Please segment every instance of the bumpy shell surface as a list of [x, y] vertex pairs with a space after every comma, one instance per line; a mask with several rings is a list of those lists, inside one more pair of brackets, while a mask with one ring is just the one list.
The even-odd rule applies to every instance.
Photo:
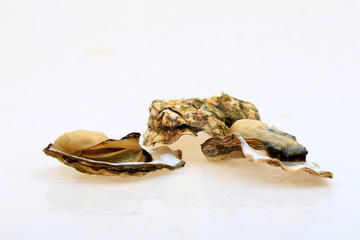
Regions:
[[50, 144], [43, 150], [45, 154], [56, 158], [61, 162], [83, 173], [110, 176], [114, 175], [123, 176], [135, 175], [136, 176], [141, 176], [149, 172], [155, 171], [164, 168], [171, 170], [184, 166], [185, 162], [181, 160], [182, 154], [180, 150], [174, 151], [167, 147], [161, 147], [147, 151], [139, 146], [139, 141], [140, 133], [131, 133], [119, 140], [109, 139], [104, 135], [89, 131], [83, 132], [75, 131], [63, 135], [56, 140], [54, 144]]
[[260, 119], [258, 110], [252, 103], [234, 98], [224, 93], [219, 96], [216, 96], [206, 99], [193, 98], [189, 99], [163, 100], [157, 100], [153, 101], [149, 108], [150, 114], [148, 122], [148, 128], [144, 134], [144, 140], [143, 144], [147, 146], [156, 144], [157, 143], [170, 144], [176, 141], [183, 134], [197, 135], [198, 132], [205, 132], [212, 136], [222, 136], [226, 135], [229, 127], [238, 119]]
[[236, 158], [245, 158], [253, 162], [265, 162], [271, 165], [280, 167], [284, 170], [290, 172], [301, 171], [305, 171], [313, 175], [319, 176], [327, 178], [333, 178], [333, 174], [330, 172], [322, 170], [317, 164], [313, 163], [309, 163], [305, 161], [281, 161], [280, 159], [269, 156], [266, 152], [257, 150], [252, 147], [246, 142], [244, 138], [237, 134], [229, 134], [231, 135], [220, 137], [214, 137], [207, 140], [201, 145], [201, 149], [203, 153], [208, 159], [213, 160], [224, 160]]

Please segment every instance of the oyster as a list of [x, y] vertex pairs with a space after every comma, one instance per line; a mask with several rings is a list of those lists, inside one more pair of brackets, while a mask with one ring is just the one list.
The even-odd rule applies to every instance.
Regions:
[[296, 138], [288, 133], [283, 132], [260, 121], [248, 120], [237, 120], [229, 130], [229, 135], [227, 136], [210, 138], [201, 145], [201, 149], [206, 158], [213, 160], [222, 160], [236, 158], [246, 158], [253, 162], [265, 162], [271, 165], [279, 166], [284, 170], [289, 172], [302, 170], [314, 175], [330, 178], [334, 175], [330, 172], [321, 170], [317, 164], [313, 163], [309, 163], [305, 161], [307, 153], [308, 153], [305, 147], [296, 142]]
[[214, 96], [207, 99], [192, 98], [188, 99], [164, 100], [157, 100], [153, 101], [149, 108], [150, 114], [148, 122], [148, 128], [144, 134], [144, 146], [153, 145], [157, 143], [170, 144], [176, 141], [183, 134], [197, 135], [197, 133], [202, 131], [207, 133], [211, 136], [222, 136], [227, 135], [228, 128], [238, 119], [260, 119], [258, 110], [252, 103], [234, 98], [224, 93], [219, 96]]
[[140, 133], [131, 133], [119, 140], [109, 139], [105, 134], [98, 132], [83, 130], [77, 130], [77, 131], [66, 133], [59, 137], [53, 144], [49, 144], [44, 150], [45, 154], [56, 158], [61, 162], [76, 169], [81, 172], [89, 174], [106, 175], [118, 175], [122, 176], [135, 175], [140, 176], [152, 171], [164, 168], [171, 170], [184, 166], [185, 162], [181, 160], [182, 154], [180, 150], [174, 151], [167, 147], [162, 147], [147, 151], [142, 148], [139, 144]]
[[270, 157], [276, 158], [282, 161], [305, 161], [308, 152], [305, 147], [297, 142], [295, 136], [289, 134], [285, 132], [279, 130], [273, 126], [269, 127], [266, 123], [260, 121], [254, 120], [245, 119], [236, 121], [230, 128], [228, 132], [230, 134], [234, 133], [238, 134], [243, 137], [248, 144], [252, 147], [257, 150], [265, 150]]

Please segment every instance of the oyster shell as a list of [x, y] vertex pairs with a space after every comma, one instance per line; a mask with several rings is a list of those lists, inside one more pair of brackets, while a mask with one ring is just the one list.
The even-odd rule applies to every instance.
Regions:
[[182, 134], [188, 134], [196, 136], [198, 132], [202, 131], [207, 133], [211, 136], [222, 136], [226, 135], [229, 127], [238, 119], [260, 119], [258, 110], [252, 103], [234, 98], [224, 93], [219, 96], [214, 96], [207, 99], [192, 98], [188, 99], [162, 100], [157, 100], [153, 101], [149, 108], [150, 114], [148, 122], [148, 128], [144, 134], [144, 140], [143, 144], [146, 146], [153, 145], [157, 143], [170, 144], [176, 141]]
[[140, 176], [152, 171], [164, 168], [171, 170], [184, 166], [185, 162], [181, 160], [182, 154], [180, 150], [174, 151], [167, 147], [161, 147], [147, 151], [141, 148], [139, 144], [140, 133], [131, 133], [119, 140], [110, 139], [103, 133], [84, 130], [77, 130], [77, 131], [66, 133], [59, 137], [53, 144], [49, 144], [44, 150], [45, 154], [56, 158], [61, 162], [76, 169], [81, 172], [89, 174], [106, 175], [110, 176], [113, 175], [125, 176], [132, 175]]
[[201, 149], [206, 158], [213, 160], [223, 160], [235, 158], [246, 158], [253, 162], [265, 162], [271, 165], [280, 166], [283, 170], [291, 172], [296, 171], [305, 171], [311, 174], [328, 178], [333, 178], [333, 174], [327, 171], [321, 170], [317, 164], [313, 163], [309, 163], [305, 161], [307, 150], [301, 144], [297, 143], [295, 137], [287, 133], [282, 132], [274, 127], [270, 127], [263, 122], [250, 120], [238, 120], [229, 130], [229, 136], [216, 137], [210, 138], [201, 145]]
[[278, 159], [282, 161], [305, 161], [308, 152], [305, 147], [297, 142], [295, 136], [289, 134], [285, 132], [279, 130], [273, 126], [269, 127], [266, 123], [256, 120], [245, 119], [236, 121], [229, 129], [228, 134], [236, 133], [243, 137], [248, 144], [252, 147], [257, 150], [262, 150], [266, 151], [269, 156]]

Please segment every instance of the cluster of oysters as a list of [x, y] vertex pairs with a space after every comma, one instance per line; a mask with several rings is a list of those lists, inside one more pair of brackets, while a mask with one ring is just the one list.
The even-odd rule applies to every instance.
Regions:
[[[278, 166], [287, 171], [305, 171], [311, 174], [328, 178], [334, 177], [331, 172], [321, 170], [317, 164], [306, 162], [307, 149], [298, 143], [295, 137], [261, 121], [257, 108], [250, 102], [239, 100], [223, 93], [220, 95], [205, 99], [192, 98], [188, 99], [164, 100], [156, 100], [152, 102], [149, 108], [150, 113], [147, 130], [144, 134], [143, 146], [153, 146], [158, 143], [167, 144], [172, 144], [185, 134], [196, 136], [200, 132], [204, 132], [211, 136], [201, 146], [201, 150], [207, 159], [214, 160], [222, 160], [236, 158], [245, 158], [253, 162], [265, 162], [271, 165]], [[131, 133], [119, 140], [109, 139], [104, 133], [84, 130], [78, 130], [73, 132], [66, 133], [59, 137], [53, 144], [49, 144], [43, 151], [48, 155], [56, 158], [63, 163], [81, 172], [89, 174], [126, 176], [131, 175], [141, 176], [149, 172], [164, 168], [171, 170], [184, 166], [185, 162], [181, 160], [182, 156], [181, 150], [172, 151], [168, 146], [159, 147], [148, 150], [143, 149], [139, 143], [140, 133]]]

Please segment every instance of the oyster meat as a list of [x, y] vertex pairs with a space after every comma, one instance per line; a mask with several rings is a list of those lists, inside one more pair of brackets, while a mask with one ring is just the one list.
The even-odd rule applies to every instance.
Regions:
[[234, 98], [224, 93], [219, 96], [214, 96], [207, 99], [192, 98], [188, 99], [162, 100], [157, 100], [153, 101], [149, 108], [150, 114], [148, 121], [148, 127], [144, 135], [144, 140], [143, 144], [146, 146], [153, 145], [157, 143], [170, 144], [175, 142], [181, 135], [186, 134], [197, 135], [198, 132], [205, 132], [212, 136], [222, 136], [226, 135], [229, 128], [237, 119], [260, 119], [258, 110], [252, 103]]
[[84, 130], [77, 130], [77, 131], [66, 133], [59, 137], [53, 144], [49, 144], [44, 150], [45, 154], [56, 158], [61, 162], [76, 169], [81, 172], [89, 174], [106, 175], [118, 175], [122, 176], [135, 175], [140, 176], [152, 171], [164, 168], [171, 170], [184, 166], [185, 162], [181, 160], [182, 154], [180, 150], [174, 151], [167, 147], [161, 147], [147, 151], [142, 148], [139, 144], [140, 133], [131, 133], [119, 140], [109, 139], [104, 133]]
[[308, 152], [305, 147], [297, 142], [295, 136], [289, 134], [285, 132], [279, 130], [273, 126], [269, 127], [266, 123], [260, 121], [254, 120], [239, 120], [234, 123], [229, 129], [228, 134], [236, 133], [243, 137], [248, 144], [252, 147], [257, 150], [265, 150], [270, 157], [276, 158], [282, 161], [305, 161]]
[[321, 170], [317, 164], [306, 162], [306, 158], [307, 152], [306, 148], [297, 142], [295, 137], [287, 133], [281, 131], [274, 127], [269, 127], [267, 124], [260, 121], [252, 120], [238, 120], [229, 128], [229, 135], [220, 137], [214, 137], [207, 140], [201, 145], [201, 149], [206, 158], [213, 160], [222, 160], [236, 158], [246, 158], [253, 162], [265, 162], [271, 165], [279, 166], [286, 171], [298, 171], [302, 170], [310, 173], [311, 174], [329, 178], [334, 177], [331, 172]]

